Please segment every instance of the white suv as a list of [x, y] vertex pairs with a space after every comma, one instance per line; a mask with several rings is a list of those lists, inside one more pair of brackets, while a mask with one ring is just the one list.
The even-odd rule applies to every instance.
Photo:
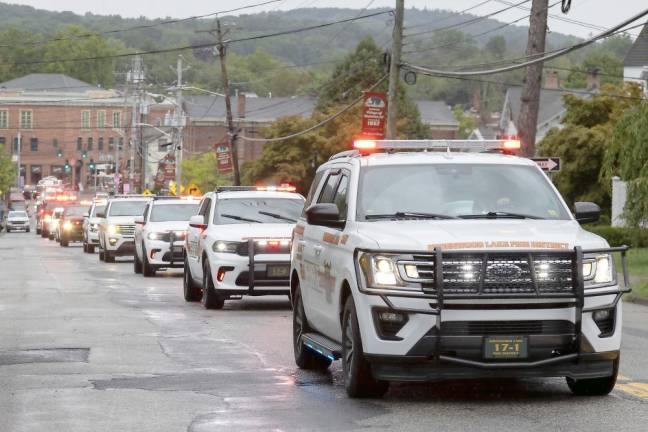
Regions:
[[184, 243], [190, 217], [198, 213], [199, 200], [171, 197], [154, 197], [144, 210], [144, 215], [135, 219], [135, 233], [134, 273], [142, 273], [146, 277], [155, 276], [156, 270], [164, 268], [182, 268], [184, 264]]
[[134, 238], [135, 224], [135, 218], [143, 215], [144, 209], [151, 199], [150, 197], [134, 195], [120, 195], [109, 200], [103, 213], [98, 213], [97, 217], [102, 219], [99, 226], [99, 260], [107, 262], [114, 262], [116, 256], [132, 256], [135, 248]]
[[303, 209], [304, 198], [290, 189], [261, 190], [251, 187], [219, 188], [216, 192], [206, 194], [201, 203], [198, 215], [191, 218], [185, 247], [186, 251], [184, 270], [184, 296], [187, 301], [201, 301], [206, 308], [222, 309], [225, 299], [240, 299], [244, 295], [289, 294], [290, 238], [294, 225]]
[[[603, 238], [583, 230], [578, 222], [596, 221], [601, 210], [594, 203], [575, 203], [575, 218], [549, 179], [533, 161], [504, 153], [517, 142], [359, 141], [357, 149], [336, 156], [319, 168], [306, 203], [306, 210], [294, 230], [291, 272], [291, 294], [293, 302], [293, 338], [296, 363], [303, 368], [325, 368], [336, 358], [342, 358], [346, 390], [350, 397], [380, 396], [387, 390], [389, 381], [426, 381], [448, 378], [508, 377], [565, 377], [574, 394], [608, 394], [616, 384], [621, 338], [622, 294], [629, 291], [624, 257], [627, 247], [611, 248]], [[624, 284], [619, 284], [612, 254], [622, 254]]]
[[83, 225], [83, 251], [86, 253], [94, 253], [95, 247], [99, 245], [99, 227], [103, 219], [96, 215], [105, 213], [107, 201], [105, 198], [95, 198], [93, 201], [87, 216], [84, 220]]

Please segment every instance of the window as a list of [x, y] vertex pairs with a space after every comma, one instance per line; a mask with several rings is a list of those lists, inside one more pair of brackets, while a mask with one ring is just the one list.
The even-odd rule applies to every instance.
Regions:
[[145, 208], [149, 201], [129, 200], [125, 200], [123, 201], [113, 201], [109, 209], [109, 216], [142, 216]]
[[108, 149], [109, 151], [113, 151], [114, 149], [114, 138], [112, 137], [110, 137], [108, 141]]
[[89, 129], [90, 127], [90, 111], [81, 111], [81, 127], [84, 129]]
[[38, 150], [38, 138], [31, 138], [30, 141], [30, 150], [33, 152], [37, 152]]
[[227, 198], [223, 199], [219, 199], [213, 221], [217, 225], [228, 224], [269, 223], [296, 223], [301, 213], [304, 206], [304, 200], [291, 198]]
[[3, 146], [6, 144], [6, 138], [4, 137], [0, 137], [0, 145]]
[[14, 137], [13, 142], [13, 153], [16, 154], [18, 153], [18, 137]]
[[102, 137], [101, 136], [98, 140], [98, 149], [99, 151], [103, 151], [104, 143], [104, 138]]
[[119, 140], [118, 148], [121, 152], [123, 150], [124, 146], [124, 139], [120, 137]]
[[90, 136], [87, 140], [87, 149], [88, 151], [92, 151], [93, 149], [93, 138], [91, 137]]
[[211, 207], [211, 199], [207, 198], [203, 202], [200, 209], [198, 214], [204, 216], [204, 219], [205, 223], [209, 223]]
[[105, 126], [106, 111], [97, 111], [97, 127], [101, 129], [103, 129]]
[[83, 141], [82, 137], [78, 137], [77, 140], [77, 151], [81, 151], [83, 148]]
[[347, 197], [349, 181], [349, 177], [347, 174], [343, 174], [338, 185], [333, 201], [338, 208], [341, 220], [346, 220], [347, 216], [348, 204]]
[[58, 139], [54, 138], [52, 142], [54, 148], [58, 148], [59, 146], [59, 144]]
[[121, 128], [121, 112], [113, 112], [113, 125], [112, 123], [113, 128]]
[[198, 208], [198, 204], [184, 204], [161, 204], [153, 206], [151, 211], [150, 220], [152, 222], [183, 221], [187, 221], [194, 215], [196, 215]]
[[333, 203], [333, 199], [337, 184], [339, 180], [340, 176], [340, 169], [332, 170], [320, 194], [320, 196], [317, 202], [320, 203]]
[[0, 110], [0, 128], [4, 129], [8, 128], [8, 119], [9, 115], [8, 110]]
[[20, 113], [20, 128], [25, 129], [31, 129], [33, 126], [33, 111], [31, 110], [21, 110]]

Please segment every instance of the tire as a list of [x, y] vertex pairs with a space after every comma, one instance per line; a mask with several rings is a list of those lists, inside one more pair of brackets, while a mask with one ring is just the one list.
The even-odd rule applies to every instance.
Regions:
[[302, 340], [302, 335], [310, 330], [309, 329], [304, 310], [299, 285], [295, 292], [293, 303], [293, 346], [295, 362], [300, 369], [308, 369], [325, 370], [330, 366], [331, 360], [315, 353], [309, 350], [304, 344]]
[[144, 244], [142, 244], [143, 259], [142, 264], [142, 273], [144, 277], [154, 277], [156, 274], [156, 268], [149, 263], [148, 258]]
[[49, 234], [48, 232], [48, 239], [50, 240], [54, 240], [55, 236], [54, 234]]
[[95, 252], [95, 246], [90, 244], [88, 244], [87, 247], [87, 252], [90, 254], [94, 254]]
[[185, 301], [190, 302], [196, 302], [201, 300], [202, 295], [200, 287], [196, 285], [195, 281], [193, 279], [187, 258], [185, 256], [184, 264], [183, 287], [183, 292]]
[[88, 253], [88, 250], [87, 245], [84, 241], [82, 244], [83, 250], [84, 253]]
[[30, 233], [30, 228], [27, 228], [26, 233]]
[[201, 302], [205, 309], [222, 309], [224, 305], [224, 297], [217, 292], [214, 288], [210, 268], [208, 264], [204, 264], [203, 271], [203, 286], [202, 293]]
[[104, 250], [100, 248], [99, 251], [99, 260], [101, 261], [105, 261], [105, 259]]
[[617, 379], [620, 359], [618, 358], [614, 361], [613, 368], [613, 374], [607, 377], [588, 379], [580, 379], [576, 380], [571, 378], [566, 378], [567, 384], [573, 394], [579, 396], [604, 396], [609, 394], [614, 389]]
[[133, 263], [134, 263], [133, 267], [135, 275], [136, 274], [141, 274], [142, 272], [142, 263], [139, 259], [137, 253], [138, 252], [134, 252], [134, 258]]
[[111, 252], [106, 250], [104, 253], [104, 259], [106, 263], [114, 263], [115, 261], [115, 255]]
[[364, 356], [361, 337], [353, 298], [350, 294], [345, 303], [342, 324], [343, 322], [343, 351], [342, 356], [343, 372], [345, 380], [345, 388], [349, 397], [354, 398], [372, 398], [381, 397], [385, 394], [389, 387], [389, 382], [377, 380], [373, 377], [370, 365]]
[[69, 242], [67, 240], [63, 239], [61, 239], [60, 242], [60, 246], [63, 247], [67, 247], [69, 246]]
[[36, 229], [36, 235], [40, 235], [41, 233], [41, 229], [37, 228]]
[[48, 237], [48, 235], [46, 231], [45, 230], [41, 230], [40, 234], [42, 238], [44, 238]]

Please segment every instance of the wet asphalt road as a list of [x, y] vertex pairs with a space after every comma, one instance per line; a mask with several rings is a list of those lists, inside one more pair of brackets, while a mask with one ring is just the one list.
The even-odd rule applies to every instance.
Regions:
[[200, 304], [186, 304], [182, 297], [182, 280], [179, 272], [146, 279], [134, 273], [129, 259], [106, 265], [95, 255], [84, 254], [79, 246], [64, 248], [33, 234], [0, 234], [0, 431], [112, 431], [162, 432], [167, 431], [286, 431], [307, 430], [330, 431], [364, 430], [417, 431], [648, 431], [648, 307], [626, 304], [621, 382], [611, 396], [599, 398], [573, 398], [562, 379], [441, 382], [424, 385], [394, 385], [383, 400], [349, 400], [344, 393], [339, 363], [326, 374], [298, 371], [292, 360], [291, 313], [286, 297], [258, 298], [229, 302], [223, 311], [205, 311]]

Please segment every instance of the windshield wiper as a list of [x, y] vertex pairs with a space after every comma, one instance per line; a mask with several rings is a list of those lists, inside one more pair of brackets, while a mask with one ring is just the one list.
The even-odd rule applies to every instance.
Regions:
[[246, 218], [240, 216], [227, 214], [220, 214], [221, 217], [224, 217], [236, 220], [248, 222], [257, 223], [262, 223], [262, 222], [257, 220]]
[[262, 211], [258, 211], [259, 214], [267, 216], [292, 222], [297, 222], [297, 220], [284, 216], [280, 214]]
[[459, 217], [463, 219], [496, 219], [500, 218], [521, 219], [545, 219], [539, 216], [524, 214], [498, 211], [496, 212], [491, 211], [486, 213], [480, 214], [476, 214], [460, 215]]
[[432, 213], [412, 212], [398, 212], [391, 214], [374, 214], [366, 215], [365, 219], [369, 220], [378, 219], [409, 219], [413, 218], [428, 219], [457, 219], [457, 217], [449, 215]]

